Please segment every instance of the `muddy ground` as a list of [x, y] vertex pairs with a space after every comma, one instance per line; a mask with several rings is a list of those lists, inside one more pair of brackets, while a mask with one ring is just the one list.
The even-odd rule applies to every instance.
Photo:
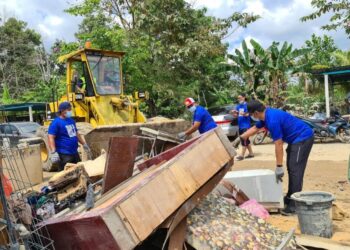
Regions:
[[[348, 172], [348, 163], [350, 152], [350, 144], [334, 143], [315, 143], [311, 152], [304, 179], [304, 186], [303, 190], [313, 191], [315, 190], [331, 192], [335, 195], [336, 199], [335, 203], [350, 215], [350, 185], [347, 180]], [[235, 162], [233, 170], [254, 169], [268, 169], [275, 170], [274, 144], [266, 144], [264, 145], [254, 146], [255, 158], [241, 161]], [[349, 217], [341, 221], [337, 221], [333, 220], [334, 230], [334, 234], [332, 239], [345, 242], [350, 243], [350, 219]], [[268, 220], [273, 224], [283, 230], [288, 231], [293, 227], [297, 229], [297, 233], [299, 233], [297, 217], [293, 216], [287, 217], [275, 214]], [[287, 192], [288, 176], [285, 175], [283, 185], [284, 192]]]

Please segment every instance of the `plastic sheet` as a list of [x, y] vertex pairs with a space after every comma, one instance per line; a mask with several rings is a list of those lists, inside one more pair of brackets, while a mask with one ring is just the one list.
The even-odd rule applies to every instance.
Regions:
[[269, 216], [269, 214], [267, 210], [260, 204], [254, 199], [250, 199], [242, 204], [240, 207], [241, 208], [245, 210], [251, 214], [258, 217], [262, 219], [267, 219]]

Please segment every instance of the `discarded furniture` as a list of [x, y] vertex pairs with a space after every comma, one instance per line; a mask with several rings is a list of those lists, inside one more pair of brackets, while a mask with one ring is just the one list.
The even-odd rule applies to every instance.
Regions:
[[94, 208], [90, 210], [57, 218], [52, 218], [45, 222], [51, 236], [55, 241], [55, 249], [132, 249], [143, 241], [160, 227], [168, 228], [169, 233], [176, 232], [187, 215], [220, 181], [233, 164], [233, 159], [235, 152], [228, 140], [219, 127], [185, 143], [177, 146], [143, 163], [141, 172], [125, 181], [102, 196], [95, 204]]

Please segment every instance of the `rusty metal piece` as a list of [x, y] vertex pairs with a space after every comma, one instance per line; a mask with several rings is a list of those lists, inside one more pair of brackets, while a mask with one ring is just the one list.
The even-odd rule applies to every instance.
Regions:
[[103, 180], [102, 194], [107, 192], [125, 180], [132, 176], [134, 165], [134, 161], [136, 157], [138, 147], [138, 143], [139, 139], [135, 137], [111, 137], [109, 143], [109, 149], [108, 149], [106, 162]]

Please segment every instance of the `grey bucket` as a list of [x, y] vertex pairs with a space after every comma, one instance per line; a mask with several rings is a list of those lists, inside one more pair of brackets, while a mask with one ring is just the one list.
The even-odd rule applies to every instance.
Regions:
[[296, 207], [296, 211], [301, 231], [304, 234], [319, 236], [329, 238], [331, 238], [333, 233], [332, 218], [332, 202], [335, 198], [331, 193], [319, 191], [315, 191], [311, 192], [302, 192], [294, 193], [291, 197], [295, 202]]

